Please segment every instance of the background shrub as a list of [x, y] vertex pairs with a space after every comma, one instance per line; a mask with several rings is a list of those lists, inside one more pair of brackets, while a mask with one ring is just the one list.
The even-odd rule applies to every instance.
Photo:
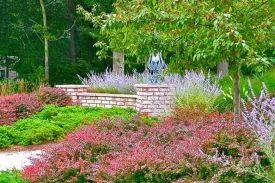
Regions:
[[0, 125], [10, 125], [14, 122], [32, 115], [42, 110], [44, 106], [50, 104], [58, 106], [67, 106], [72, 105], [72, 101], [71, 97], [66, 94], [66, 92], [60, 89], [47, 87], [42, 87], [34, 94], [16, 94], [9, 96], [4, 96], [0, 97]]
[[[215, 103], [215, 104], [220, 112], [225, 112], [223, 111], [229, 110], [233, 111], [234, 108], [233, 103], [233, 93], [234, 93], [232, 88], [233, 84], [233, 80], [231, 76], [227, 76], [218, 82], [222, 89], [222, 93], [218, 98]], [[271, 96], [275, 97], [275, 79], [274, 81], [275, 75], [275, 68], [274, 68], [262, 74], [261, 76], [257, 75], [249, 78], [252, 84], [253, 82], [253, 89], [255, 93], [256, 96], [260, 96], [262, 89], [262, 82], [264, 82], [269, 90]], [[249, 87], [248, 80], [247, 76], [243, 75], [241, 75], [241, 88], [240, 92], [241, 94], [241, 98], [247, 101], [247, 95], [251, 95], [250, 89]]]
[[71, 97], [69, 95], [68, 96], [66, 92], [59, 88], [43, 87], [36, 92], [36, 96], [37, 96], [40, 103], [44, 105], [50, 105], [50, 104], [62, 107], [65, 106], [69, 106], [73, 104]]
[[13, 79], [3, 79], [5, 80], [0, 80], [0, 96], [8, 96], [13, 94], [30, 93], [34, 92], [45, 84], [38, 82], [31, 82], [21, 79], [11, 80]]
[[0, 97], [0, 125], [7, 124], [5, 125], [9, 125], [11, 124], [15, 121], [24, 118], [33, 114], [41, 110], [43, 106], [42, 105], [33, 94], [15, 94], [10, 96], [4, 97]]

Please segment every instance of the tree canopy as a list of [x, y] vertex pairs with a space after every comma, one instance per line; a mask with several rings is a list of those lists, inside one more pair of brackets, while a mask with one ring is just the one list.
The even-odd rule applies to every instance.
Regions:
[[108, 38], [108, 42], [98, 42], [98, 44], [106, 50], [106, 48], [115, 49], [122, 51], [126, 54], [139, 56], [140, 60], [142, 56], [147, 56], [155, 50], [161, 50], [165, 53], [172, 53], [177, 61], [184, 60], [193, 61], [197, 64], [202, 64], [215, 65], [223, 59], [234, 62], [240, 62], [240, 60], [252, 62], [267, 61], [259, 58], [265, 57], [265, 51], [274, 47], [274, 37], [275, 23], [274, 3], [269, 0], [263, 1], [259, 0], [243, 1], [227, 1], [219, 0], [199, 1], [189, 0], [185, 1], [177, 0], [155, 0], [151, 1], [139, 0], [119, 0], [114, 4], [115, 12], [96, 16], [91, 13], [85, 12], [86, 17], [90, 18], [93, 23], [101, 27], [101, 34]]
[[[110, 64], [111, 58], [101, 62], [95, 54], [97, 50], [93, 45], [98, 39], [90, 36], [90, 31], [99, 36], [98, 29], [94, 28], [92, 23], [86, 22], [78, 13], [71, 17], [70, 10], [76, 8], [77, 5], [81, 5], [86, 9], [92, 9], [94, 2], [86, 0], [45, 0], [45, 9], [47, 18], [48, 28], [46, 35], [43, 26], [43, 22], [41, 9], [39, 1], [27, 0], [0, 0], [0, 60], [0, 65], [4, 66], [8, 64], [10, 69], [17, 71], [20, 77], [31, 81], [43, 79], [45, 77], [44, 50], [44, 34], [49, 40], [49, 60], [50, 84], [75, 83], [79, 82], [77, 74], [84, 75], [91, 70], [98, 72], [103, 71]], [[108, 9], [112, 8], [111, 2], [107, 1], [101, 2], [96, 0], [97, 7], [101, 7], [101, 11], [109, 12]], [[5, 63], [1, 62], [12, 56], [17, 56], [20, 60], [15, 63], [10, 59]], [[71, 51], [75, 51], [75, 60], [71, 56]], [[71, 39], [74, 39], [74, 48], [72, 49]], [[71, 37], [73, 28], [75, 34]]]
[[86, 19], [90, 20], [101, 29], [101, 34], [107, 38], [105, 42], [101, 41], [96, 44], [104, 51], [109, 49], [120, 51], [130, 55], [135, 55], [140, 60], [147, 60], [143, 58], [156, 51], [163, 51], [164, 55], [168, 54], [173, 57], [175, 62], [191, 64], [195, 67], [205, 66], [212, 67], [225, 60], [230, 62], [232, 67], [235, 71], [234, 89], [235, 117], [235, 121], [238, 121], [240, 117], [240, 69], [243, 64], [252, 65], [269, 65], [270, 61], [265, 52], [275, 47], [275, 10], [275, 6], [273, 0], [257, 0], [241, 1], [231, 0], [227, 1], [221, 0], [193, 1], [195, 0], [134, 0], [130, 1], [126, 0], [118, 0], [114, 5], [115, 12], [111, 13], [104, 13], [99, 16], [95, 14], [96, 11], [89, 13], [80, 8], [80, 11], [85, 15]]

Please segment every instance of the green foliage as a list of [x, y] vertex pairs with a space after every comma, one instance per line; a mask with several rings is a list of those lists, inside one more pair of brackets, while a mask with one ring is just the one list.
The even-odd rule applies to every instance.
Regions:
[[236, 179], [240, 181], [238, 182], [245, 183], [265, 183], [267, 182], [259, 178], [257, 178], [254, 176], [248, 173], [244, 175], [239, 175], [235, 172], [232, 170], [230, 171], [229, 171], [225, 173], [220, 176], [220, 182], [225, 183], [231, 183], [236, 181]]
[[8, 126], [0, 126], [0, 148], [10, 147], [8, 146], [12, 145], [14, 136], [13, 135], [10, 127]]
[[42, 111], [26, 119], [20, 120], [15, 122], [13, 126], [0, 126], [0, 149], [15, 144], [27, 145], [34, 144], [39, 144], [45, 141], [51, 141], [56, 140], [62, 137], [67, 133], [80, 127], [86, 124], [88, 124], [102, 120], [104, 118], [114, 119], [118, 117], [123, 119], [127, 119], [129, 120], [135, 115], [135, 111], [131, 109], [113, 108], [87, 108], [75, 106], [65, 107], [58, 107], [50, 105], [45, 107]]
[[[50, 69], [50, 84], [78, 83], [77, 74], [84, 75], [92, 69], [97, 72], [104, 71], [110, 64], [110, 59], [101, 63], [95, 54], [97, 50], [93, 45], [98, 40], [100, 35], [98, 29], [94, 28], [91, 24], [86, 22], [77, 15], [71, 20], [68, 11], [68, 0], [48, 0], [45, 1], [47, 14], [48, 25], [49, 27], [47, 36], [50, 38], [49, 59]], [[1, 2], [0, 11], [0, 65], [9, 66], [10, 70], [15, 70], [19, 75], [19, 77], [30, 81], [42, 80], [44, 77], [44, 49], [43, 40], [42, 17], [39, 1], [27, 0], [10, 0]], [[74, 0], [75, 5], [81, 5], [90, 10], [95, 4], [100, 11], [104, 11], [108, 12], [112, 10], [112, 6], [113, 0], [104, 1], [96, 0], [92, 1], [84, 0]], [[70, 29], [72, 26], [72, 21], [75, 21], [74, 27], [75, 29], [75, 49], [77, 62], [73, 63], [70, 58]], [[7, 59], [10, 56], [15, 56], [19, 58], [18, 61]], [[92, 32], [96, 36], [91, 37], [88, 32]], [[6, 63], [1, 62], [3, 59], [8, 60]]]
[[[208, 112], [212, 112], [215, 108], [216, 106], [214, 105], [216, 100], [220, 95], [221, 94], [221, 90], [219, 86], [217, 85], [217, 81], [214, 80], [216, 79], [211, 78], [209, 72], [207, 77], [202, 71], [198, 73], [197, 73], [193, 71], [189, 71], [187, 72], [186, 72], [184, 77], [179, 76], [172, 76], [172, 78], [174, 77], [176, 81], [173, 81], [174, 87], [173, 92], [172, 90], [173, 98], [173, 102], [176, 107], [183, 108], [189, 108], [194, 109], [198, 108], [204, 111]], [[169, 81], [168, 84], [170, 84]]]
[[271, 48], [274, 41], [274, 8], [274, 3], [263, 2], [259, 0], [247, 1], [178, 1], [170, 0], [164, 1], [158, 0], [154, 1], [126, 0], [118, 0], [114, 5], [115, 12], [108, 14], [104, 13], [97, 17], [95, 13], [89, 13], [80, 8], [80, 12], [84, 14], [86, 18], [101, 28], [101, 34], [107, 37], [109, 41], [100, 44], [103, 51], [107, 47], [113, 50], [119, 50], [130, 55], [136, 55], [140, 61], [147, 55], [156, 50], [163, 50], [165, 56], [170, 53], [173, 53], [173, 60], [180, 63], [184, 60], [191, 62], [196, 63], [196, 67], [205, 65], [214, 66], [223, 60], [227, 60], [236, 65], [249, 61], [250, 65], [262, 63], [264, 65], [269, 64], [269, 61], [264, 54], [265, 51]]
[[193, 109], [195, 108], [199, 108], [209, 112], [213, 111], [214, 107], [215, 109], [214, 103], [218, 96], [214, 96], [214, 97], [210, 94], [208, 94], [201, 89], [197, 89], [197, 90], [190, 91], [190, 93], [182, 95], [180, 94], [175, 96], [176, 100], [176, 106], [182, 108], [187, 108], [189, 107]]
[[[222, 94], [218, 98], [215, 105], [217, 105], [220, 112], [223, 112], [227, 110], [233, 110], [233, 91], [232, 87], [233, 81], [231, 75], [220, 80], [219, 83], [222, 88]], [[256, 95], [259, 96], [261, 92], [262, 88], [262, 82], [264, 82], [269, 90], [271, 95], [271, 96], [275, 96], [275, 79], [274, 81], [275, 75], [275, 68], [272, 68], [266, 72], [262, 75], [258, 76], [257, 75], [250, 78], [251, 82], [253, 86], [253, 89]], [[241, 86], [240, 90], [241, 98], [245, 99], [246, 101], [247, 97], [247, 94], [251, 94], [250, 93], [247, 76], [243, 75], [241, 77]]]
[[4, 171], [0, 172], [0, 182], [3, 183], [29, 183], [29, 181], [23, 180], [23, 179], [19, 177], [19, 171], [15, 170], [11, 170], [13, 171]]

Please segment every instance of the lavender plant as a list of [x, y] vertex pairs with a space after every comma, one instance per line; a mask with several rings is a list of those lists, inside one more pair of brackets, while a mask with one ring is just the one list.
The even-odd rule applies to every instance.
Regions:
[[[234, 160], [231, 156], [226, 155], [217, 151], [214, 156], [205, 154], [202, 150], [201, 153], [204, 158], [210, 162], [218, 164], [223, 167], [213, 178], [214, 183], [216, 178], [217, 178], [227, 170], [236, 170], [240, 174], [248, 174], [252, 175], [257, 178], [263, 182], [275, 182], [275, 147], [274, 143], [275, 131], [275, 98], [270, 97], [269, 93], [264, 83], [262, 83], [263, 88], [259, 97], [256, 96], [254, 92], [250, 81], [248, 81], [250, 90], [252, 96], [247, 96], [249, 104], [242, 99], [243, 107], [242, 114], [243, 118], [243, 122], [238, 125], [246, 125], [247, 129], [251, 129], [257, 141], [256, 143], [258, 146], [254, 147], [253, 151], [247, 149], [248, 147], [244, 145], [239, 151], [243, 151], [238, 161]], [[261, 160], [263, 156], [268, 159], [268, 164], [262, 164]], [[256, 153], [260, 150], [257, 148], [261, 148], [261, 153]]]
[[78, 75], [79, 79], [82, 81], [82, 84], [89, 85], [91, 88], [93, 92], [104, 93], [115, 93], [132, 94], [136, 94], [136, 89], [134, 85], [139, 82], [138, 81], [138, 76], [136, 75], [130, 76], [132, 75], [122, 75], [111, 71], [107, 69], [104, 73], [98, 74], [91, 72], [87, 74], [87, 78], [83, 78], [79, 76]]
[[[173, 74], [167, 75], [163, 77], [163, 82], [171, 87], [173, 94], [173, 102], [176, 107], [190, 107], [192, 108], [199, 107], [204, 110], [211, 111], [214, 107], [214, 103], [216, 99], [221, 93], [221, 88], [215, 83], [217, 82], [212, 83], [210, 79], [210, 75], [208, 72], [208, 76], [205, 76], [203, 72], [197, 73], [194, 71], [187, 71], [184, 77], [177, 74]], [[83, 84], [90, 85], [93, 92], [106, 93], [117, 93], [132, 94], [136, 94], [135, 84], [140, 83], [150, 83], [151, 76], [148, 72], [141, 73], [137, 73], [135, 70], [133, 75], [121, 75], [111, 71], [107, 69], [104, 73], [98, 74], [91, 72], [87, 74], [87, 78], [83, 78], [79, 77]]]
[[221, 93], [221, 89], [217, 84], [216, 82], [212, 83], [210, 79], [210, 74], [209, 72], [207, 77], [202, 71], [198, 73], [194, 71], [187, 71], [184, 77], [182, 77], [179, 75], [169, 75], [165, 77], [165, 83], [169, 84], [173, 84], [172, 88], [174, 105], [177, 107], [185, 107], [196, 108], [198, 107], [206, 111], [211, 111], [214, 107], [214, 103], [216, 99]]
[[275, 98], [270, 97], [266, 85], [262, 82], [263, 89], [259, 97], [256, 96], [252, 88], [251, 82], [249, 80], [249, 86], [253, 97], [248, 97], [252, 109], [250, 111], [246, 106], [243, 99], [243, 103], [244, 109], [242, 113], [245, 123], [252, 129], [260, 147], [265, 154], [269, 161], [271, 169], [270, 171], [265, 170], [264, 168], [259, 165], [251, 171], [252, 173], [257, 175], [257, 176], [269, 181], [275, 182], [275, 147], [274, 143], [275, 131]]

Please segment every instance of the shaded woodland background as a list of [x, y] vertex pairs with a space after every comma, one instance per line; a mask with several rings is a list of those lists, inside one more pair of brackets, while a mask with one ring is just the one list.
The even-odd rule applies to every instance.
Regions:
[[[112, 53], [110, 53], [107, 59], [101, 60], [97, 57], [96, 53], [98, 50], [94, 45], [101, 37], [97, 28], [94, 28], [93, 24], [85, 21], [81, 15], [77, 14], [77, 5], [80, 5], [87, 10], [89, 10], [95, 7], [100, 11], [111, 12], [113, 7], [114, 0], [55, 0], [53, 1], [45, 0], [48, 27], [49, 49], [50, 84], [79, 83], [78, 74], [83, 76], [92, 69], [95, 72], [101, 72], [108, 68], [112, 68]], [[42, 16], [41, 8], [39, 0], [0, 0], [0, 58], [2, 66], [7, 66], [12, 70], [18, 71], [19, 77], [31, 81], [40, 80], [44, 80], [44, 48]], [[126, 72], [130, 72], [134, 68], [141, 70], [145, 67], [141, 64], [128, 61], [134, 58], [127, 58], [125, 66]]]

